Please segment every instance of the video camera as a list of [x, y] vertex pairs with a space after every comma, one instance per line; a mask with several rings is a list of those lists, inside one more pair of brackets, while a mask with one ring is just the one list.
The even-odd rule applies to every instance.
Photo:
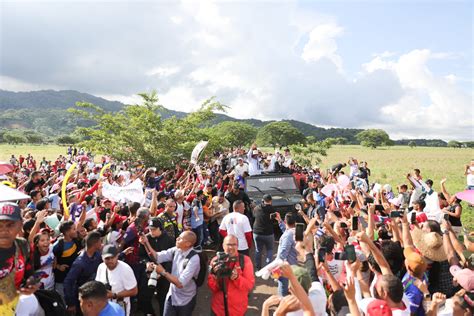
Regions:
[[214, 263], [211, 271], [219, 278], [223, 278], [230, 277], [232, 274], [233, 267], [230, 266], [231, 263], [233, 263], [237, 262], [238, 257], [233, 257], [228, 254], [224, 252], [217, 252], [216, 255], [217, 259]]

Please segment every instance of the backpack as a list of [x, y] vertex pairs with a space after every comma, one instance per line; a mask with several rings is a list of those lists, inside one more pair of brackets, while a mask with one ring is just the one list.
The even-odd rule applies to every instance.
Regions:
[[52, 316], [61, 316], [66, 315], [66, 306], [62, 298], [59, 293], [54, 290], [45, 290], [42, 289], [35, 291], [34, 295], [35, 295], [40, 305], [44, 311], [45, 315]]
[[185, 269], [189, 260], [195, 255], [199, 255], [200, 267], [199, 273], [197, 278], [193, 278], [194, 282], [195, 282], [197, 287], [199, 287], [203, 285], [206, 279], [206, 276], [208, 268], [208, 259], [207, 255], [203, 252], [198, 252], [193, 249], [187, 255], [183, 265], [183, 269]]

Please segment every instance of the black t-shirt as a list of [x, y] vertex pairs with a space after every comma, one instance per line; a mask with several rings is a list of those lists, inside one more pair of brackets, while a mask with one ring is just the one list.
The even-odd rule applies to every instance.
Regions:
[[233, 212], [233, 203], [238, 200], [242, 200], [245, 204], [246, 208], [246, 212], [248, 210], [250, 203], [251, 202], [247, 194], [242, 190], [241, 189], [237, 195], [236, 195], [232, 192], [228, 192], [225, 196], [225, 197], [229, 202], [230, 203], [229, 212]]
[[272, 205], [261, 204], [254, 208], [253, 213], [255, 220], [253, 227], [253, 233], [260, 235], [273, 235], [273, 220], [270, 219], [270, 214], [275, 213], [275, 210]]
[[41, 179], [36, 182], [31, 181], [33, 180], [29, 180], [27, 184], [25, 186], [25, 192], [29, 194], [29, 193], [35, 189], [40, 187], [45, 184], [45, 180], [43, 178], [39, 178]]
[[359, 172], [359, 177], [363, 179], [367, 179], [370, 174], [370, 169], [364, 167], [360, 167], [359, 169], [360, 173]]
[[[449, 221], [452, 226], [458, 227], [462, 226], [461, 219], [453, 216], [449, 215]], [[449, 206], [448, 210], [454, 213], [456, 209], [457, 206], [462, 207], [458, 204], [454, 204], [450, 206]]]

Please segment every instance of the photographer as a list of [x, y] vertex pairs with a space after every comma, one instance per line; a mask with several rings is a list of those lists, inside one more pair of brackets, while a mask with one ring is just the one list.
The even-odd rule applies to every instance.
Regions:
[[[140, 243], [141, 243], [139, 251], [140, 262], [147, 262], [147, 271], [150, 271], [154, 269], [155, 258], [151, 254], [151, 249], [157, 252], [163, 251], [173, 247], [175, 243], [175, 241], [169, 237], [163, 229], [162, 221], [159, 218], [155, 217], [149, 220], [149, 233], [145, 236], [140, 236]], [[166, 278], [159, 277], [152, 273], [146, 282], [139, 283], [139, 302], [142, 309], [145, 314], [150, 315], [154, 314], [152, 304], [149, 304], [154, 294], [156, 294], [159, 303], [160, 315], [163, 316], [166, 297], [170, 284]], [[169, 272], [171, 269], [171, 263], [163, 263], [163, 267]]]
[[107, 297], [122, 306], [125, 311], [125, 315], [130, 315], [130, 297], [137, 295], [138, 291], [137, 284], [133, 271], [128, 264], [122, 261], [118, 260], [119, 253], [116, 247], [112, 245], [108, 245], [103, 248], [102, 254], [102, 258], [104, 262], [99, 265], [95, 280], [104, 283], [107, 289]]
[[211, 272], [208, 277], [208, 285], [212, 292], [212, 301], [211, 306], [213, 315], [222, 316], [220, 315], [230, 316], [245, 315], [248, 305], [248, 294], [252, 289], [255, 283], [253, 266], [250, 257], [238, 253], [238, 238], [232, 235], [229, 235], [224, 238], [223, 245], [224, 253], [218, 252], [216, 257], [211, 260]]

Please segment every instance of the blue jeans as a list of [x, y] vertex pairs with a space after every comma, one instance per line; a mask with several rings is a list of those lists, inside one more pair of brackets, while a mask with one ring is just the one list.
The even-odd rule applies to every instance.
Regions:
[[192, 231], [196, 234], [197, 240], [195, 246], [202, 246], [204, 242], [204, 226], [202, 223], [201, 225], [197, 227], [192, 229]]
[[287, 296], [289, 293], [289, 282], [287, 278], [281, 277], [278, 280], [278, 295], [282, 297]]
[[273, 234], [271, 235], [259, 235], [254, 233], [253, 235], [255, 246], [255, 259], [256, 271], [260, 270], [262, 267], [262, 262], [263, 248], [266, 248], [266, 263], [265, 265], [271, 262], [272, 261], [273, 251], [274, 238]]
[[196, 303], [196, 294], [191, 301], [187, 304], [182, 306], [173, 306], [171, 300], [171, 296], [166, 300], [164, 308], [164, 316], [187, 316], [192, 315], [192, 313], [195, 307]]

